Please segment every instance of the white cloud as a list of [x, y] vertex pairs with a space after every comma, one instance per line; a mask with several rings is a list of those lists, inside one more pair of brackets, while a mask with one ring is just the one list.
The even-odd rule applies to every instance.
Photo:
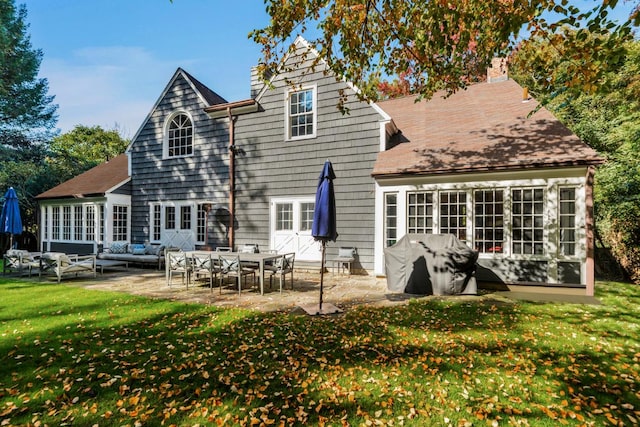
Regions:
[[52, 58], [43, 58], [39, 75], [49, 80], [49, 94], [55, 95], [55, 103], [59, 104], [58, 113], [59, 117], [58, 126], [62, 132], [67, 132], [79, 124], [90, 126], [99, 125], [107, 129], [113, 129], [116, 125], [123, 131], [124, 137], [132, 137], [138, 129], [177, 66], [156, 59], [145, 49], [134, 47], [113, 47], [84, 48], [73, 52], [71, 61]]

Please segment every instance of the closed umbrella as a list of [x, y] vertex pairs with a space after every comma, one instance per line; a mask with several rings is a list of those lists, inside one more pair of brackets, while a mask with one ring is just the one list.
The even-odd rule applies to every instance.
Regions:
[[325, 314], [336, 313], [341, 310], [331, 304], [327, 304], [323, 307], [323, 284], [325, 265], [325, 255], [326, 243], [329, 241], [336, 241], [338, 236], [336, 224], [336, 206], [333, 181], [336, 177], [331, 162], [326, 160], [319, 178], [318, 182], [312, 228], [312, 235], [316, 241], [320, 241], [322, 246], [322, 255], [320, 279], [320, 296], [319, 305], [310, 310], [306, 309], [310, 314]]
[[10, 234], [10, 248], [13, 248], [13, 236], [22, 234], [22, 224], [18, 199], [15, 190], [11, 186], [4, 195], [4, 202], [0, 217], [0, 232]]

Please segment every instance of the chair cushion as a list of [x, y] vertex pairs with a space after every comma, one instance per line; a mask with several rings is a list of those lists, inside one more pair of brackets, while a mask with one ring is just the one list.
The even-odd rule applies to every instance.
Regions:
[[143, 245], [143, 247], [136, 247], [132, 248], [132, 254], [135, 255], [144, 255], [146, 254], [146, 250]]
[[145, 245], [143, 244], [131, 244], [129, 245], [128, 246], [128, 252], [132, 254], [139, 255], [144, 255], [145, 253]]
[[164, 245], [160, 245], [148, 244], [146, 245], [145, 246], [145, 254], [149, 255], [153, 255], [157, 256], [161, 255], [163, 248], [164, 250]]
[[123, 254], [128, 253], [128, 242], [124, 241], [122, 242], [112, 242], [110, 248], [110, 252], [116, 254]]

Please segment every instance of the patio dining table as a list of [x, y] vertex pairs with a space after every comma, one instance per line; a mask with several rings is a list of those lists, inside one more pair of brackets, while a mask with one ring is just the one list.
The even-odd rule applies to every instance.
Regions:
[[197, 250], [195, 251], [189, 251], [185, 252], [188, 257], [194, 254], [203, 254], [210, 255], [215, 259], [218, 255], [231, 256], [235, 256], [239, 257], [241, 263], [253, 263], [258, 264], [259, 270], [259, 274], [260, 292], [262, 296], [264, 293], [264, 268], [267, 261], [275, 260], [283, 256], [282, 255], [271, 253], [255, 253], [233, 252], [221, 252]]

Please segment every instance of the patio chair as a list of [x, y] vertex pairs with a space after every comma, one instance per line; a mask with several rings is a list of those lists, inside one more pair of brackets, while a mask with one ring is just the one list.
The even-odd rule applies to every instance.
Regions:
[[165, 256], [166, 274], [167, 285], [171, 288], [173, 275], [177, 273], [181, 275], [183, 286], [186, 281], [186, 288], [188, 289], [192, 269], [188, 258], [183, 251], [168, 251]]
[[245, 268], [238, 255], [225, 255], [221, 253], [218, 256], [220, 272], [220, 291], [221, 293], [223, 281], [225, 277], [236, 277], [237, 281], [239, 294], [241, 294], [242, 286], [242, 278], [245, 277], [245, 285], [246, 283], [246, 276], [252, 275], [254, 284], [255, 284], [255, 269], [251, 268]]
[[212, 292], [213, 282], [214, 278], [217, 278], [217, 275], [220, 270], [217, 260], [217, 257], [213, 259], [210, 253], [195, 253], [191, 255], [191, 272], [195, 282], [199, 275], [204, 275], [208, 278], [211, 292]]
[[76, 276], [81, 273], [89, 273], [96, 277], [96, 255], [86, 255], [82, 256], [76, 255], [70, 255], [63, 253], [49, 252], [51, 253], [44, 253], [39, 259], [39, 280], [43, 275], [52, 274], [56, 275], [58, 284], [60, 283], [64, 275], [72, 274]]
[[40, 264], [39, 259], [42, 253], [38, 252], [31, 252], [24, 250], [10, 249], [5, 254], [3, 258], [4, 259], [3, 266], [3, 274], [10, 272], [17, 272], [22, 274], [26, 271], [30, 278], [35, 268], [38, 269]]
[[341, 247], [339, 249], [338, 256], [329, 260], [332, 264], [332, 270], [335, 274], [336, 267], [338, 267], [338, 272], [344, 273], [345, 267], [350, 276], [351, 273], [351, 268], [352, 264], [355, 260], [356, 248], [350, 247]]
[[295, 253], [287, 253], [276, 259], [272, 265], [265, 266], [265, 273], [270, 273], [269, 280], [269, 289], [271, 289], [273, 277], [276, 275], [279, 276], [280, 292], [282, 294], [283, 285], [286, 281], [286, 275], [291, 273], [291, 289], [293, 289], [293, 276], [295, 257]]
[[220, 247], [216, 247], [216, 252], [232, 252], [232, 248], [231, 247], [227, 247], [219, 246]]

